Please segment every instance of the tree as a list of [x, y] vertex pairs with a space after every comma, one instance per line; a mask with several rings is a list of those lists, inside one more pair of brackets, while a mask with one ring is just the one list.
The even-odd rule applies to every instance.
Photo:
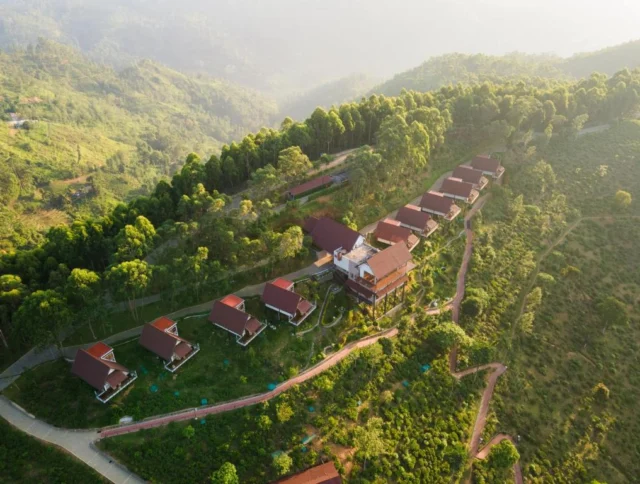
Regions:
[[293, 180], [299, 178], [312, 168], [312, 165], [309, 159], [301, 150], [298, 146], [294, 146], [281, 151], [278, 158], [278, 171], [283, 177], [289, 180]]
[[94, 338], [97, 339], [91, 323], [96, 319], [101, 307], [100, 301], [101, 293], [101, 280], [100, 275], [92, 271], [85, 269], [77, 268], [72, 270], [67, 279], [65, 290], [67, 300], [72, 304], [79, 315], [79, 317], [86, 320]]
[[273, 461], [273, 465], [278, 475], [282, 476], [286, 474], [290, 471], [293, 464], [293, 460], [288, 454], [283, 452], [274, 457]]
[[233, 464], [229, 462], [225, 462], [222, 466], [211, 475], [211, 480], [212, 484], [239, 484], [240, 482], [237, 472], [236, 468]]
[[283, 402], [276, 405], [276, 411], [277, 417], [279, 422], [284, 423], [290, 420], [294, 416], [294, 412], [290, 405], [285, 402]]
[[130, 309], [135, 319], [138, 319], [135, 302], [136, 297], [141, 294], [148, 287], [151, 277], [151, 270], [145, 261], [134, 260], [120, 263], [120, 264], [110, 267], [106, 274], [106, 279], [113, 293], [122, 297], [128, 300]]
[[505, 439], [491, 449], [489, 457], [489, 464], [493, 467], [500, 470], [505, 470], [511, 468], [521, 458], [514, 444], [509, 439]]
[[453, 322], [446, 322], [438, 325], [431, 333], [431, 337], [442, 350], [446, 350], [455, 345], [461, 345], [466, 346], [471, 343], [471, 339], [460, 326]]
[[268, 415], [261, 415], [258, 420], [258, 426], [261, 430], [266, 431], [270, 429], [272, 425], [272, 421]]
[[379, 456], [385, 452], [386, 448], [382, 430], [383, 420], [379, 417], [373, 417], [367, 421], [366, 425], [362, 426], [356, 427], [354, 431], [354, 444], [364, 459], [364, 467], [366, 470], [366, 464], [368, 459], [374, 458]]
[[0, 276], [0, 303], [8, 306], [13, 309], [18, 307], [28, 292], [26, 285], [22, 284], [22, 280], [18, 275], [10, 274], [5, 274]]
[[153, 242], [156, 235], [155, 229], [152, 223], [144, 216], [138, 216], [134, 225], [127, 225], [121, 230], [116, 238], [117, 249], [116, 258], [119, 261], [123, 261], [132, 260], [138, 258], [143, 258], [153, 246]]
[[55, 344], [62, 350], [62, 341], [71, 321], [71, 313], [63, 295], [53, 290], [39, 290], [26, 297], [13, 318], [13, 329], [25, 343], [43, 347], [48, 344]]
[[17, 176], [13, 173], [5, 171], [0, 179], [0, 204], [7, 206], [16, 200], [20, 194], [20, 181]]
[[604, 324], [603, 331], [604, 334], [608, 326], [618, 326], [626, 324], [628, 321], [628, 315], [626, 307], [621, 301], [612, 296], [608, 296], [597, 304], [596, 308], [599, 315]]
[[615, 195], [615, 203], [618, 208], [623, 210], [628, 208], [631, 204], [632, 200], [631, 194], [627, 192], [622, 190], [618, 190]]
[[277, 257], [282, 260], [290, 258], [293, 258], [302, 250], [303, 246], [304, 235], [301, 228], [298, 226], [292, 226], [285, 231], [282, 235], [279, 245]]
[[183, 429], [182, 433], [185, 438], [189, 440], [193, 438], [195, 435], [195, 430], [193, 426], [189, 425]]

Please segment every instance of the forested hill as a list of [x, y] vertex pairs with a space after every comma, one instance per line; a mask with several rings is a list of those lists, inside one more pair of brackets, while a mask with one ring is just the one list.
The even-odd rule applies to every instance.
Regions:
[[444, 85], [460, 82], [471, 83], [508, 78], [517, 79], [525, 77], [545, 77], [558, 78], [567, 77], [556, 67], [561, 59], [557, 57], [540, 55], [531, 55], [516, 53], [503, 56], [490, 56], [482, 54], [469, 55], [457, 53], [453, 53], [432, 58], [415, 68], [398, 74], [388, 81], [374, 88], [373, 92], [388, 95], [398, 95], [402, 89], [423, 91], [437, 88]]
[[601, 72], [610, 75], [624, 68], [632, 69], [640, 66], [640, 41], [633, 41], [598, 51], [579, 54], [565, 59], [550, 55], [533, 55], [514, 53], [501, 56], [491, 56], [480, 54], [471, 55], [455, 53], [434, 57], [414, 68], [396, 75], [391, 79], [373, 88], [372, 93], [391, 95], [398, 95], [402, 89], [424, 91], [452, 83], [462, 82], [471, 83], [475, 82], [492, 81], [499, 79], [519, 79], [536, 77], [566, 79], [587, 77], [593, 72]]
[[[217, 152], [222, 145], [270, 123], [276, 110], [275, 105], [254, 92], [225, 82], [203, 77], [190, 77], [147, 60], [121, 71], [93, 63], [77, 51], [53, 42], [40, 41], [35, 47], [0, 55], [0, 171], [3, 175], [0, 193], [0, 239], [6, 241], [15, 237], [14, 244], [19, 245], [32, 238], [35, 230], [68, 221], [68, 216], [105, 214], [114, 203], [153, 188], [162, 176], [170, 175], [179, 161], [190, 151]], [[28, 122], [15, 129], [15, 120]]]

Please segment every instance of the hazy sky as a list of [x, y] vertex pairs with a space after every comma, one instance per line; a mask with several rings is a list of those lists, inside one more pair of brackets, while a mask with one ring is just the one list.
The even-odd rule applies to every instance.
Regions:
[[[280, 86], [280, 94], [288, 95], [291, 89], [300, 90], [354, 73], [365, 73], [382, 79], [415, 66], [432, 56], [451, 52], [501, 54], [506, 52], [551, 53], [567, 56], [577, 52], [594, 50], [640, 38], [640, 0], [286, 0], [0, 0], [0, 44], [14, 42], [20, 36], [32, 41], [41, 35], [66, 40], [90, 52], [96, 49], [102, 61], [105, 52], [127, 62], [132, 58], [149, 57], [187, 71], [202, 71], [253, 86]], [[25, 27], [19, 32], [9, 30], [16, 24], [12, 19], [2, 24], [3, 5], [6, 18], [13, 10], [21, 13], [18, 19]]]
[[[245, 11], [244, 18], [236, 18], [233, 27], [259, 41], [278, 45], [278, 51], [289, 49], [292, 57], [311, 62], [309, 49], [336, 53], [338, 66], [347, 60], [354, 70], [371, 70], [379, 74], [387, 74], [419, 63], [430, 56], [454, 51], [496, 54], [515, 51], [538, 53], [553, 52], [563, 56], [620, 43], [640, 37], [640, 1], [622, 0], [595, 1], [591, 0], [325, 0], [274, 0], [255, 2], [247, 0], [228, 0], [225, 6]], [[263, 28], [277, 23], [277, 28]]]

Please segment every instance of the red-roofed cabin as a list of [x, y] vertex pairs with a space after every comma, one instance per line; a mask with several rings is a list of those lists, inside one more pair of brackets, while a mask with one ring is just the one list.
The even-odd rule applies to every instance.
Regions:
[[375, 240], [388, 245], [392, 245], [398, 243], [404, 243], [411, 252], [419, 243], [419, 238], [412, 234], [411, 230], [405, 227], [402, 227], [400, 221], [390, 219], [386, 219], [378, 223], [374, 233]]
[[500, 161], [485, 155], [478, 155], [473, 159], [471, 163], [471, 167], [477, 170], [482, 171], [484, 175], [488, 175], [492, 176], [496, 180], [501, 178], [504, 173], [504, 167], [501, 166]]
[[333, 183], [333, 178], [328, 175], [313, 179], [302, 184], [292, 188], [287, 191], [287, 198], [291, 200], [295, 199], [295, 198], [312, 192], [329, 186]]
[[291, 324], [298, 326], [316, 309], [316, 305], [310, 302], [298, 294], [294, 292], [294, 283], [285, 279], [279, 278], [266, 284], [263, 292], [262, 299], [267, 307], [286, 317]]
[[234, 295], [230, 295], [214, 303], [208, 319], [215, 325], [235, 335], [237, 343], [245, 347], [266, 328], [266, 324], [262, 323], [244, 311], [244, 300]]
[[438, 223], [433, 219], [429, 213], [423, 212], [420, 207], [413, 205], [406, 205], [398, 210], [395, 218], [402, 226], [412, 230], [425, 237], [427, 237], [433, 233], [438, 227]]
[[452, 174], [452, 178], [458, 178], [464, 181], [473, 185], [475, 189], [480, 190], [484, 189], [488, 183], [488, 179], [483, 176], [483, 172], [475, 169], [469, 166], [464, 165], [460, 165], [454, 169]]
[[477, 199], [479, 195], [479, 191], [475, 190], [473, 184], [465, 182], [458, 178], [449, 177], [443, 181], [440, 192], [447, 197], [454, 199], [463, 201], [469, 204], [473, 204]]
[[342, 479], [333, 462], [329, 462], [311, 468], [304, 471], [276, 481], [271, 484], [342, 484]]
[[170, 319], [165, 317], [161, 317], [143, 327], [142, 333], [139, 341], [142, 346], [153, 352], [161, 358], [165, 360], [165, 369], [171, 372], [175, 372], [180, 367], [195, 355], [200, 349], [199, 344], [194, 345], [179, 336], [178, 332], [177, 323]]
[[74, 360], [72, 368], [72, 373], [79, 377], [92, 386], [95, 390], [96, 398], [104, 404], [111, 399], [136, 379], [137, 375], [135, 371], [130, 371], [125, 367], [117, 363], [112, 348], [104, 343], [99, 342], [87, 349], [79, 349]]
[[424, 212], [425, 212], [443, 217], [446, 221], [452, 221], [461, 211], [459, 207], [449, 198], [444, 196], [442, 193], [434, 191], [429, 191], [423, 195], [419, 205]]

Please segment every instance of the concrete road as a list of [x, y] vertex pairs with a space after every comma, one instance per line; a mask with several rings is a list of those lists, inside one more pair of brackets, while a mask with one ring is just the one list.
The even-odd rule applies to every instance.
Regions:
[[56, 445], [67, 451], [91, 467], [96, 471], [114, 483], [121, 484], [143, 483], [144, 481], [121, 465], [112, 460], [93, 446], [99, 435], [96, 430], [83, 430], [79, 431], [60, 429], [34, 418], [28, 414], [4, 397], [0, 395], [0, 415], [16, 428], [42, 441]]

